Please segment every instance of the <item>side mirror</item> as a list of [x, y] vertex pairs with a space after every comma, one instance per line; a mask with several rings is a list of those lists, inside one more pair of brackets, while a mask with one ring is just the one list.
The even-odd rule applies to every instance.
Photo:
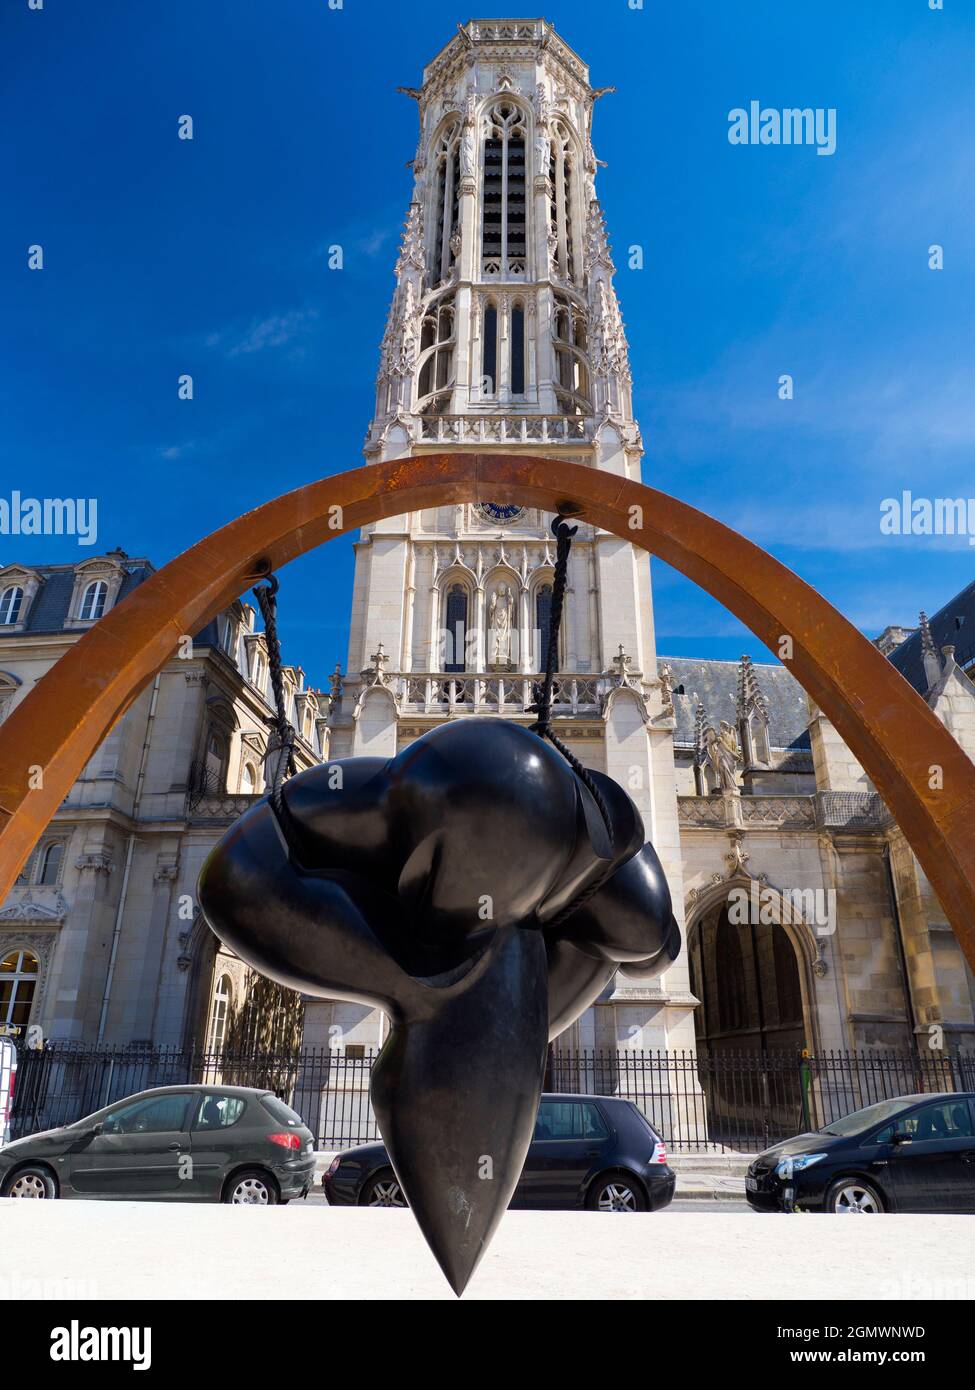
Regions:
[[98, 1123], [91, 1129], [91, 1137], [94, 1138], [103, 1134], [104, 1130], [104, 1126], [102, 1123]]
[[906, 1131], [900, 1130], [895, 1130], [892, 1135], [890, 1142], [894, 1145], [902, 1145], [912, 1143], [912, 1138]]

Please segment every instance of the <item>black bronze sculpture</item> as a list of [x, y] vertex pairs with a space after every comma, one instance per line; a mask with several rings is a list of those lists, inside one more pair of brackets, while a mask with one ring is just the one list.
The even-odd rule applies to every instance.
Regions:
[[538, 732], [494, 718], [461, 718], [437, 727], [390, 760], [355, 757], [314, 768], [286, 781], [236, 823], [206, 861], [200, 880], [200, 906], [217, 935], [259, 972], [311, 996], [357, 1001], [386, 1011], [390, 1033], [373, 1068], [372, 1104], [396, 1173], [424, 1235], [455, 1292], [462, 1292], [489, 1242], [517, 1183], [533, 1133], [549, 1042], [598, 997], [620, 964], [642, 979], [657, 974], [675, 958], [681, 945], [666, 880], [634, 802], [611, 778], [574, 767], [539, 734], [547, 722], [544, 694]]

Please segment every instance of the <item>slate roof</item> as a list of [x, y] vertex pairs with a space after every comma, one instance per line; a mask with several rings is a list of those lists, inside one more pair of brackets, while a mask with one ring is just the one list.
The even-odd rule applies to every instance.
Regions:
[[[30, 606], [23, 632], [29, 634], [52, 634], [62, 631], [68, 617], [70, 602], [75, 580], [75, 568], [71, 566], [41, 566], [30, 566], [42, 579], [42, 584]], [[146, 560], [138, 560], [129, 565], [115, 603], [119, 602], [153, 572], [153, 567]]]
[[[935, 650], [939, 653], [944, 645], [955, 645], [955, 659], [960, 666], [967, 667], [975, 660], [975, 581], [953, 598], [928, 620]], [[921, 695], [926, 693], [928, 684], [923, 667], [920, 630], [917, 630], [892, 652], [889, 660]]]
[[[676, 744], [694, 747], [695, 706], [700, 702], [704, 707], [710, 724], [724, 718], [734, 725], [737, 719], [736, 700], [739, 662], [731, 661], [660, 656], [657, 671], [670, 667], [674, 691], [673, 701], [676, 723], [674, 738]], [[752, 663], [752, 669], [768, 704], [770, 717], [770, 743], [773, 748], [807, 752], [811, 749], [808, 730], [809, 712], [805, 692], [792, 675], [781, 665]], [[676, 693], [679, 686], [684, 686], [684, 695]]]

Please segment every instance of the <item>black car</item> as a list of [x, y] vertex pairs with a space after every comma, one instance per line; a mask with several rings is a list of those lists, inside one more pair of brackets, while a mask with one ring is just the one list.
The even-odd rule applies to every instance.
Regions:
[[837, 1213], [924, 1212], [975, 1213], [975, 1093], [946, 1093], [895, 1097], [854, 1112], [816, 1132], [803, 1134], [778, 1144], [759, 1155], [747, 1169], [746, 1198], [753, 1208], [762, 1211], [823, 1211]]
[[216, 1201], [239, 1204], [273, 1205], [306, 1194], [315, 1176], [314, 1137], [294, 1111], [270, 1091], [230, 1086], [189, 1085], [148, 1090], [107, 1107], [73, 1124], [22, 1138], [0, 1149], [0, 1196], [16, 1198], [72, 1198]]
[[[672, 1201], [677, 1177], [667, 1165], [663, 1141], [634, 1103], [622, 1099], [580, 1095], [545, 1094], [541, 1099], [534, 1135], [519, 1183], [510, 1204], [512, 1209], [581, 1208], [610, 1212], [636, 1212], [661, 1209]], [[337, 1154], [321, 1182], [330, 1205], [407, 1206], [383, 1143], [371, 1143]]]

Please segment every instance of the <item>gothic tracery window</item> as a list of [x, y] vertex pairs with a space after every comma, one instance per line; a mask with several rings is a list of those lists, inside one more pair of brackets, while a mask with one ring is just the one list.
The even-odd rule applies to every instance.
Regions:
[[466, 668], [466, 646], [469, 623], [469, 598], [466, 586], [461, 583], [454, 583], [446, 592], [444, 671], [449, 672], [463, 672]]
[[526, 355], [525, 332], [525, 306], [520, 300], [512, 306], [510, 330], [510, 389], [512, 396], [523, 396], [526, 391], [526, 380], [525, 365]]
[[442, 414], [449, 406], [454, 378], [455, 317], [454, 308], [454, 297], [451, 292], [433, 300], [424, 313], [421, 331], [417, 396], [419, 409], [425, 414]]
[[443, 133], [438, 142], [435, 155], [434, 234], [430, 251], [430, 281], [433, 286], [448, 280], [456, 260], [457, 248], [456, 234], [459, 230], [460, 143], [461, 133], [460, 123], [455, 121]]
[[496, 103], [488, 113], [485, 135], [482, 205], [482, 268], [485, 276], [504, 278], [522, 277], [526, 274], [527, 224], [526, 172], [526, 116], [514, 102], [503, 100]]
[[482, 364], [482, 395], [495, 396], [498, 390], [498, 312], [495, 303], [489, 303], [485, 308], [484, 314]]
[[551, 629], [553, 590], [551, 582], [538, 587], [535, 594], [535, 606], [537, 654], [533, 669], [542, 672], [546, 668]]

